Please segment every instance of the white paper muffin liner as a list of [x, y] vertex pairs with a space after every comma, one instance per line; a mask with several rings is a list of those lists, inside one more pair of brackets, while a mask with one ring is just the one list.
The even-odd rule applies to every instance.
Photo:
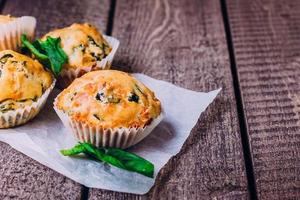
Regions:
[[63, 89], [70, 85], [73, 81], [75, 79], [79, 77], [88, 72], [97, 70], [108, 69], [110, 68], [114, 57], [117, 50], [119, 46], [119, 42], [116, 38], [104, 35], [103, 36], [104, 38], [112, 49], [110, 53], [104, 58], [100, 61], [97, 61], [97, 65], [83, 68], [71, 69], [65, 69], [63, 68], [58, 79], [58, 88]]
[[163, 118], [162, 112], [157, 118], [153, 119], [151, 123], [142, 128], [124, 128], [104, 129], [102, 128], [89, 126], [88, 124], [80, 122], [73, 120], [65, 113], [61, 110], [56, 107], [54, 102], [54, 109], [66, 128], [71, 132], [78, 141], [83, 142], [87, 142], [92, 144], [98, 147], [109, 147], [120, 148], [125, 149], [136, 144], [146, 137], [146, 136], [150, 134], [153, 129], [161, 122]]
[[18, 110], [9, 111], [5, 113], [1, 114], [0, 112], [0, 128], [7, 128], [17, 126], [23, 124], [27, 122], [36, 116], [42, 108], [46, 102], [47, 99], [50, 93], [53, 89], [55, 85], [56, 80], [54, 79], [53, 83], [51, 85], [37, 101], [32, 103], [30, 106], [25, 106], [27, 107], [16, 109]]
[[0, 24], [0, 50], [8, 50], [6, 49], [14, 50], [18, 50], [18, 49], [21, 45], [21, 36], [22, 34], [26, 34], [29, 40], [33, 40], [36, 24], [36, 20], [34, 17], [28, 16], [24, 16], [22, 17], [16, 18], [12, 21], [4, 24]]

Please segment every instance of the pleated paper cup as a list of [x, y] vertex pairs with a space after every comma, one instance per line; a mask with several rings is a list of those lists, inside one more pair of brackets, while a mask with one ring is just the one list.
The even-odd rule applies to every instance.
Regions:
[[71, 69], [67, 69], [63, 68], [58, 79], [58, 88], [63, 89], [70, 85], [73, 81], [75, 79], [91, 71], [108, 69], [111, 67], [113, 59], [117, 50], [119, 46], [119, 42], [116, 38], [104, 35], [104, 38], [112, 49], [110, 53], [104, 58], [100, 61], [97, 61], [97, 65], [83, 68]]
[[54, 108], [59, 117], [68, 131], [72, 133], [77, 140], [81, 142], [87, 142], [95, 146], [100, 147], [109, 147], [120, 148], [125, 149], [136, 144], [146, 137], [146, 136], [150, 134], [153, 129], [161, 122], [163, 118], [163, 114], [160, 114], [157, 118], [153, 119], [150, 124], [140, 128], [123, 128], [105, 129], [97, 127], [91, 126], [89, 124], [80, 122], [73, 120], [65, 113], [59, 109], [55, 105]]
[[16, 110], [12, 110], [2, 114], [0, 114], [0, 128], [8, 128], [16, 126], [23, 124], [27, 122], [36, 116], [45, 104], [50, 93], [53, 89], [55, 85], [55, 78], [52, 84], [36, 102], [34, 102], [29, 106], [23, 107], [25, 108], [20, 108]]
[[17, 51], [21, 46], [21, 36], [22, 34], [26, 34], [29, 39], [31, 40], [33, 39], [36, 25], [36, 20], [34, 17], [28, 16], [25, 16], [17, 18], [9, 22], [4, 24], [0, 24], [0, 50], [6, 50], [8, 49]]

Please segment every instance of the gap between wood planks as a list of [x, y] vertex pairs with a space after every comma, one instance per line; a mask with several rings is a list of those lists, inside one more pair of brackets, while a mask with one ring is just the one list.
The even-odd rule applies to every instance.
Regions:
[[4, 7], [6, 0], [0, 0], [0, 13], [1, 13]]
[[234, 92], [236, 100], [238, 117], [240, 128], [243, 151], [244, 158], [248, 184], [248, 189], [250, 194], [250, 198], [256, 200], [257, 198], [257, 191], [254, 173], [253, 165], [253, 161], [251, 152], [251, 148], [249, 140], [246, 118], [244, 113], [244, 109], [242, 101], [242, 97], [239, 82], [237, 67], [235, 59], [233, 41], [232, 43], [232, 38], [229, 20], [227, 10], [226, 0], [220, 0], [221, 10], [223, 18], [224, 25], [229, 55], [231, 70], [233, 81]]
[[[105, 34], [111, 36], [113, 28], [114, 17], [116, 5], [116, 0], [110, 0], [110, 3], [108, 15], [108, 20]], [[81, 192], [81, 200], [87, 200], [89, 197], [89, 188], [85, 186], [83, 186]]]
[[[110, 3], [108, 15], [108, 20], [105, 34], [111, 36], [113, 28], [114, 17], [116, 5], [116, 0], [110, 0]], [[81, 200], [87, 200], [89, 197], [89, 188], [85, 186], [82, 186], [81, 195]]]

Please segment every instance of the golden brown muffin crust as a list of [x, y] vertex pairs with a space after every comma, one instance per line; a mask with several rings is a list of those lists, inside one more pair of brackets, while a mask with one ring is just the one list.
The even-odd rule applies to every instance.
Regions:
[[50, 36], [56, 38], [61, 37], [61, 44], [63, 49], [68, 56], [68, 62], [63, 67], [66, 69], [70, 68], [75, 69], [80, 68], [91, 67], [96, 66], [97, 61], [101, 61], [104, 58], [111, 52], [111, 48], [101, 34], [97, 29], [97, 28], [87, 23], [81, 24], [75, 24], [65, 28], [55, 30], [50, 32], [44, 36], [43, 36], [42, 40], [46, 40], [47, 36]]
[[89, 72], [80, 78], [76, 79], [73, 83], [58, 96], [55, 102], [55, 106], [69, 115], [74, 120], [84, 122], [96, 127], [109, 128], [120, 128], [143, 127], [149, 124], [154, 119], [160, 115], [161, 111], [161, 102], [155, 97], [154, 93], [143, 84], [127, 73], [113, 70], [101, 70], [99, 71]]
[[11, 50], [5, 50], [0, 52], [0, 112], [4, 112], [12, 109], [16, 109], [23, 106], [30, 104], [35, 101], [52, 85], [53, 79], [51, 73], [45, 70], [39, 62], [28, 57], [18, 53]]

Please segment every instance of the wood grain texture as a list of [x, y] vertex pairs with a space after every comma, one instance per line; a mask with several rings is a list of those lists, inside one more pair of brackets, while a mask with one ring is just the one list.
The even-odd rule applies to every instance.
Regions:
[[187, 1], [175, 0], [150, 1], [142, 0], [138, 1], [132, 0], [130, 1], [117, 1], [116, 6], [113, 30], [113, 35], [120, 40], [120, 48], [116, 55], [114, 68], [131, 72], [141, 72], [158, 79], [164, 80], [186, 88], [198, 91], [208, 91], [222, 87], [222, 93], [202, 116], [200, 121], [194, 128], [190, 136], [179, 154], [171, 159], [160, 173], [155, 185], [147, 195], [142, 196], [106, 191], [95, 189], [90, 189], [90, 199], [219, 199], [247, 199], [248, 195], [244, 164], [242, 152], [235, 100], [233, 92], [232, 81], [220, 6], [218, 0], [204, 1], [191, 0]]
[[246, 112], [247, 123], [252, 151], [258, 196], [261, 199], [300, 199], [300, 80], [300, 5], [300, 1], [284, 0], [271, 1], [265, 0], [261, 1], [257, 0], [250, 1], [244, 0], [233, 0], [227, 2], [230, 23], [240, 84], [244, 107]]
[[[3, 143], [0, 143], [0, 199], [80, 199], [82, 187], [81, 185], [71, 180], [44, 166], [24, 155], [11, 148], [7, 145]], [[74, 22], [90, 22], [105, 31], [107, 21], [109, 6], [109, 0], [93, 0], [65, 1], [53, 0], [49, 1], [37, 0], [7, 0], [2, 13], [18, 16], [27, 15], [35, 16], [38, 22], [37, 27], [37, 35], [39, 36], [49, 31], [54, 28], [66, 26]]]
[[5, 199], [69, 199], [71, 200], [76, 199], [80, 199], [81, 195], [81, 186], [78, 184], [50, 169], [40, 164], [28, 157], [16, 151], [6, 144], [0, 142], [0, 199], [4, 200]]
[[38, 37], [46, 33], [55, 28], [60, 28], [71, 25], [73, 23], [79, 23], [88, 22], [94, 25], [105, 33], [108, 18], [109, 4], [110, 4], [109, 0], [81, 0], [77, 1], [67, 0], [59, 1], [61, 0], [52, 0], [48, 1], [42, 0], [7, 0], [3, 12], [5, 14], [10, 14], [16, 16], [23, 16], [27, 15], [37, 17], [37, 35]]

